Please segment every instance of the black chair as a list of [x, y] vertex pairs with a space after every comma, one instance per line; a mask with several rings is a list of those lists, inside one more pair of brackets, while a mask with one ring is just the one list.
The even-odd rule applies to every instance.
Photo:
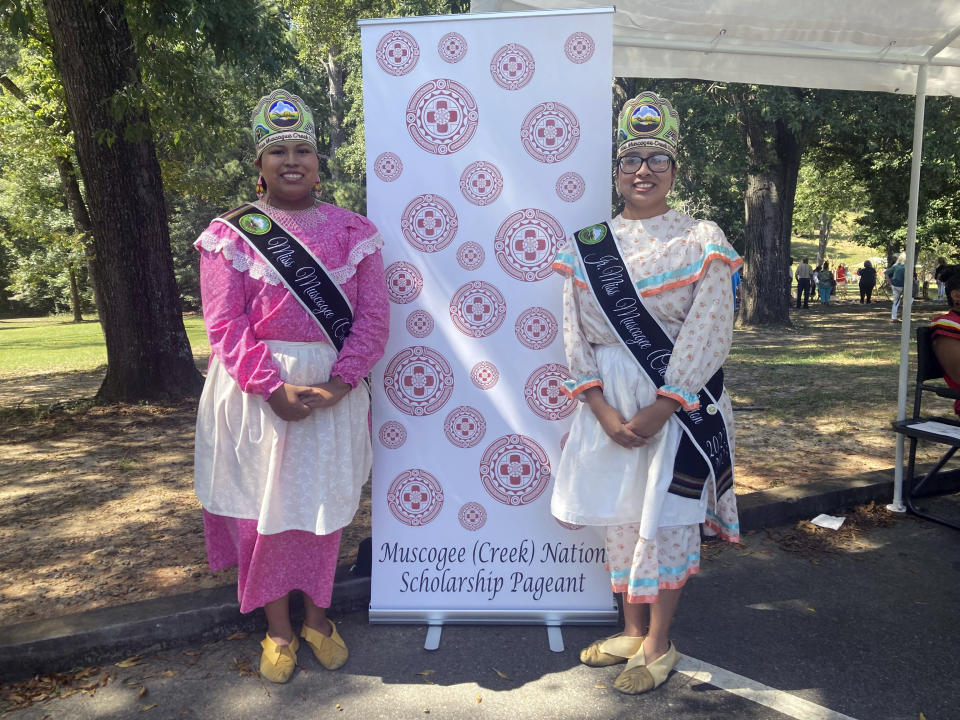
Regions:
[[[955, 400], [960, 399], [960, 390], [953, 390], [944, 385], [942, 379], [944, 372], [933, 351], [932, 344], [932, 327], [919, 327], [916, 332], [917, 342], [917, 372], [913, 416], [893, 423], [894, 430], [910, 439], [909, 454], [904, 486], [904, 502], [910, 512], [920, 517], [960, 530], [960, 524], [930, 514], [916, 507], [914, 500], [922, 494], [926, 485], [933, 482], [944, 466], [960, 448], [960, 423], [955, 415], [949, 418], [925, 416], [920, 412], [924, 393], [932, 393], [939, 397]], [[915, 465], [917, 444], [920, 439], [950, 446], [931, 470], [915, 483]], [[953, 492], [958, 487], [939, 487], [936, 492]], [[925, 427], [925, 423], [936, 423]], [[929, 380], [939, 380], [935, 384]]]

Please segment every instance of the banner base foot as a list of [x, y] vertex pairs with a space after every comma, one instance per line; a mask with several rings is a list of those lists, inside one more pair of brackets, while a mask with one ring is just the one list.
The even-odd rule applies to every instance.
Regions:
[[426, 637], [424, 644], [424, 649], [429, 651], [438, 650], [441, 638], [443, 626], [438, 624], [436, 625], [430, 624], [432, 625], [428, 625]]
[[564, 652], [564, 646], [561, 626], [557, 625], [546, 625], [549, 648], [552, 652]]

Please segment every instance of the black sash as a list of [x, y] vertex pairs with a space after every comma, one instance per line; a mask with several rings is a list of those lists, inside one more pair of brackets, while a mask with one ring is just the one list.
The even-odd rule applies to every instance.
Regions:
[[217, 218], [238, 233], [278, 274], [286, 287], [316, 321], [328, 339], [339, 353], [349, 333], [353, 320], [353, 312], [348, 300], [322, 263], [296, 238], [277, 221], [253, 205], [245, 204]]
[[[592, 291], [611, 328], [651, 381], [659, 389], [665, 385], [664, 378], [674, 344], [658, 322], [646, 308], [628, 272], [612, 231], [606, 222], [585, 228], [575, 233], [575, 245]], [[731, 488], [733, 479], [731, 456], [726, 427], [717, 404], [723, 389], [723, 376], [721, 368], [698, 393], [700, 409], [695, 411], [678, 410], [677, 415], [684, 430], [675, 460], [673, 478], [668, 492], [684, 497], [699, 499], [712, 468], [714, 474], [718, 498]]]

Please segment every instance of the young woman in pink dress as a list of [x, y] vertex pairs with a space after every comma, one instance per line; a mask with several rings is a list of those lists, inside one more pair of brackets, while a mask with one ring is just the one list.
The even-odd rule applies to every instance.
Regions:
[[286, 682], [295, 670], [299, 642], [291, 623], [289, 600], [293, 591], [302, 591], [306, 618], [299, 634], [324, 668], [337, 669], [348, 659], [347, 646], [327, 616], [342, 529], [354, 516], [372, 461], [368, 422], [369, 396], [364, 379], [383, 352], [388, 332], [388, 303], [380, 248], [383, 242], [375, 226], [364, 217], [317, 199], [319, 161], [312, 113], [298, 96], [279, 89], [259, 101], [252, 115], [260, 198], [245, 210], [251, 238], [279, 225], [312, 254], [350, 303], [353, 323], [339, 353], [314, 317], [281, 279], [282, 267], [274, 265], [223, 216], [213, 221], [198, 239], [204, 319], [212, 352], [197, 419], [194, 486], [202, 505], [209, 566], [214, 571], [236, 565], [241, 613], [263, 607], [268, 621], [259, 671], [272, 682]]

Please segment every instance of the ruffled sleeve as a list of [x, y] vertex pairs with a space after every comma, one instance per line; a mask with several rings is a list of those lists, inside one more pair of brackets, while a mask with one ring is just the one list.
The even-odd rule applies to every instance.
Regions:
[[[201, 252], [200, 269], [201, 291], [204, 321], [212, 351], [219, 359], [228, 373], [244, 392], [258, 394], [266, 399], [283, 384], [279, 369], [265, 343], [255, 337], [246, 309], [246, 284], [252, 276], [253, 259], [242, 250], [243, 239], [223, 223], [213, 222], [194, 244]], [[261, 278], [268, 282], [261, 269]]]
[[694, 284], [692, 303], [674, 344], [673, 352], [664, 377], [665, 384], [657, 393], [675, 399], [687, 410], [699, 409], [698, 392], [723, 364], [731, 348], [734, 313], [734, 303], [731, 278], [733, 273], [742, 266], [742, 261], [716, 224], [709, 222], [699, 222], [693, 229], [702, 250], [700, 264], [692, 263], [685, 269], [685, 280]]
[[573, 377], [565, 381], [563, 389], [568, 396], [582, 399], [582, 392], [591, 387], [603, 387], [593, 348], [587, 340], [582, 327], [579, 292], [578, 288], [587, 288], [586, 280], [573, 246], [572, 240], [568, 239], [561, 248], [553, 264], [553, 268], [565, 278], [563, 293], [563, 329], [564, 347], [569, 371]]
[[375, 225], [365, 217], [354, 215], [348, 223], [346, 228], [350, 245], [346, 264], [333, 273], [338, 283], [356, 275], [357, 293], [354, 305], [354, 321], [349, 335], [345, 342], [331, 371], [331, 375], [337, 375], [354, 388], [368, 374], [384, 352], [389, 330], [389, 306], [383, 262], [380, 250], [384, 242]]

